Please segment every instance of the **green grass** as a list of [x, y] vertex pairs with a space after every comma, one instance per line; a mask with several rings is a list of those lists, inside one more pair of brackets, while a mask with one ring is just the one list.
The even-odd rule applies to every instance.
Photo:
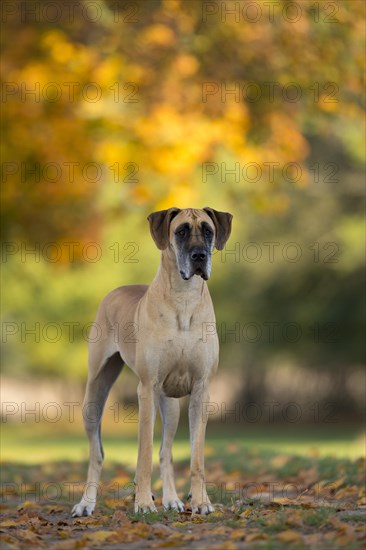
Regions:
[[335, 513], [334, 509], [329, 508], [325, 507], [320, 507], [315, 510], [303, 510], [302, 515], [304, 524], [313, 527], [318, 527], [325, 523], [330, 515]]
[[[228, 541], [229, 548], [294, 549], [299, 550], [312, 548], [361, 550], [364, 545], [364, 468], [362, 440], [357, 427], [318, 426], [296, 429], [292, 426], [253, 426], [240, 430], [234, 426], [209, 425], [206, 443], [206, 467], [207, 491], [216, 507], [214, 514], [204, 518], [190, 513], [190, 502], [187, 496], [190, 488], [189, 459], [190, 453], [188, 431], [183, 425], [174, 446], [176, 487], [178, 494], [187, 507], [184, 513], [163, 510], [161, 481], [158, 470], [159, 433], [155, 439], [152, 487], [158, 512], [143, 515], [134, 512], [134, 478], [137, 450], [137, 437], [133, 430], [116, 432], [125, 426], [107, 427], [104, 440], [106, 460], [103, 470], [97, 507], [92, 518], [71, 518], [70, 511], [73, 505], [80, 500], [87, 469], [88, 444], [80, 426], [65, 427], [38, 424], [30, 425], [4, 424], [2, 432], [2, 511], [4, 518], [0, 540], [17, 548], [28, 543], [29, 537], [47, 547], [64, 540], [76, 547], [97, 547], [129, 541], [143, 548], [166, 546], [201, 548], [218, 547]], [[296, 487], [295, 494], [287, 493], [287, 487]]]
[[[206, 441], [206, 457], [221, 457], [223, 445], [231, 444], [233, 453], [225, 453], [225, 461], [230, 468], [242, 468], [244, 456], [249, 458], [259, 452], [270, 460], [274, 454], [296, 455], [293, 459], [284, 465], [282, 469], [285, 476], [294, 474], [307, 463], [308, 457], [326, 457], [355, 459], [364, 455], [364, 438], [359, 427], [344, 427], [336, 425], [307, 427], [303, 429], [285, 426], [276, 427], [259, 425], [241, 428], [230, 426], [226, 429], [222, 426], [208, 425]], [[18, 424], [8, 423], [1, 426], [1, 460], [6, 461], [13, 461], [31, 464], [60, 460], [88, 460], [88, 443], [81, 427], [71, 433], [60, 425], [40, 424]], [[103, 439], [106, 460], [115, 461], [131, 466], [136, 465], [137, 455], [137, 434], [126, 433], [117, 426], [112, 433], [109, 429]], [[173, 449], [175, 461], [187, 460], [190, 455], [188, 428], [183, 428], [178, 432]], [[156, 433], [154, 441], [154, 462], [158, 461], [160, 434]], [[334, 463], [324, 462], [323, 473], [326, 477], [327, 471]], [[255, 469], [255, 462], [247, 461]], [[327, 474], [332, 475], [332, 471]]]

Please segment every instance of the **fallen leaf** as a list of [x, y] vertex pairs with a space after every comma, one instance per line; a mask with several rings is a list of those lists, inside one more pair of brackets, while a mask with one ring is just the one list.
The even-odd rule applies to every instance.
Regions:
[[238, 547], [234, 542], [230, 540], [227, 540], [225, 541], [213, 546], [212, 548], [215, 550], [237, 550], [238, 548]]
[[108, 541], [110, 541], [113, 537], [117, 535], [116, 531], [111, 531], [99, 530], [101, 531], [96, 531], [92, 533], [89, 533], [83, 537], [83, 540], [87, 540], [89, 542], [97, 544], [98, 543], [102, 543]]
[[1, 535], [0, 540], [3, 543], [7, 543], [7, 548], [9, 548], [9, 550], [12, 550], [20, 548], [19, 542], [16, 538], [9, 534], [4, 534], [6, 535]]
[[359, 488], [355, 486], [347, 486], [335, 492], [335, 497], [336, 499], [349, 498], [353, 498], [359, 495]]
[[18, 527], [19, 525], [18, 523], [13, 520], [5, 520], [0, 523], [0, 527]]
[[126, 506], [125, 501], [122, 499], [109, 498], [105, 498], [103, 502], [108, 508], [113, 509], [119, 508], [123, 507], [125, 510]]
[[51, 546], [51, 550], [73, 550], [78, 547], [77, 541], [74, 539], [71, 539], [63, 541], [57, 542]]
[[21, 512], [28, 509], [33, 508], [39, 508], [39, 504], [31, 501], [23, 501], [17, 508], [18, 512]]
[[246, 535], [245, 540], [245, 542], [252, 542], [258, 540], [266, 540], [270, 537], [265, 533], [261, 532], [256, 532]]
[[116, 510], [114, 513], [110, 522], [112, 526], [114, 526], [118, 527], [122, 525], [131, 524], [131, 522], [125, 511], [121, 510]]
[[284, 466], [291, 460], [291, 456], [289, 455], [277, 455], [271, 459], [271, 465], [276, 468], [280, 468]]
[[321, 543], [320, 543], [322, 536], [320, 533], [313, 533], [304, 536], [305, 544], [310, 547], [319, 548], [323, 547]]
[[303, 538], [301, 534], [296, 531], [292, 530], [287, 530], [277, 534], [277, 539], [284, 543], [293, 543], [298, 544], [303, 542]]
[[187, 522], [175, 521], [176, 522], [172, 522], [171, 525], [173, 527], [185, 527], [189, 524]]
[[174, 531], [169, 527], [165, 525], [160, 524], [157, 525], [153, 525], [152, 528], [153, 535], [159, 538], [162, 538], [167, 537], [173, 533]]
[[299, 510], [292, 510], [291, 512], [286, 515], [286, 524], [290, 525], [291, 526], [302, 527], [303, 525], [303, 519]]
[[210, 534], [219, 535], [226, 535], [229, 529], [228, 527], [222, 526], [218, 526], [220, 527], [216, 527], [210, 530]]
[[335, 481], [332, 481], [330, 485], [331, 485], [331, 490], [334, 491], [340, 487], [342, 485], [346, 484], [347, 482], [347, 480], [343, 477]]
[[230, 539], [237, 540], [243, 540], [245, 536], [245, 533], [243, 529], [232, 529], [229, 535]]
[[24, 529], [26, 530], [18, 530], [17, 533], [17, 537], [29, 543], [33, 543], [38, 545], [39, 546], [44, 546], [44, 545], [41, 539], [37, 534], [32, 531], [28, 529]]
[[338, 518], [334, 516], [328, 518], [327, 523], [328, 525], [332, 525], [339, 533], [344, 533], [348, 531], [350, 527], [351, 526], [347, 523], [342, 521]]
[[274, 496], [273, 501], [271, 501], [271, 505], [273, 503], [281, 504], [279, 505], [286, 506], [293, 505], [293, 500], [285, 497], [278, 497]]

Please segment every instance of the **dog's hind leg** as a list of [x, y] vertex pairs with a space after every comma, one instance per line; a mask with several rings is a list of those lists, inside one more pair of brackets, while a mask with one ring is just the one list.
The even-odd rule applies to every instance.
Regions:
[[170, 508], [179, 511], [184, 511], [184, 504], [178, 497], [175, 489], [173, 463], [172, 458], [172, 447], [173, 441], [178, 425], [180, 413], [180, 405], [178, 399], [166, 397], [163, 393], [160, 396], [159, 403], [163, 426], [162, 435], [162, 441], [160, 449], [160, 466], [163, 489], [163, 505], [166, 509]]
[[[101, 368], [94, 364], [89, 364], [89, 373], [85, 396], [83, 404], [83, 416], [85, 429], [89, 440], [90, 452], [90, 456], [87, 480], [82, 499], [79, 504], [75, 505], [72, 511], [72, 516], [87, 516], [92, 514], [94, 510], [97, 496], [99, 481], [103, 463], [104, 455], [101, 437], [101, 422], [104, 406], [111, 388], [119, 374], [124, 364], [119, 352], [117, 352], [101, 364]], [[90, 360], [95, 363], [94, 359]]]

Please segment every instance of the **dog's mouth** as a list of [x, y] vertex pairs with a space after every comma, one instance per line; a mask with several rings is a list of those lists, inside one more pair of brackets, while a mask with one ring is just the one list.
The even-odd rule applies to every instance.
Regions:
[[204, 270], [202, 268], [198, 268], [193, 274], [199, 276], [205, 280], [208, 280], [208, 277]]
[[188, 275], [182, 270], [180, 270], [180, 274], [183, 280], [187, 281], [187, 280], [191, 279], [194, 275], [198, 276], [207, 281], [209, 278], [208, 273], [207, 275], [206, 271], [199, 267], [196, 270]]

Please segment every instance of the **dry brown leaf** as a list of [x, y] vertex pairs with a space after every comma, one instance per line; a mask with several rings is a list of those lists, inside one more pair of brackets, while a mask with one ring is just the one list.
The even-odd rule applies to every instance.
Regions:
[[270, 537], [265, 533], [261, 532], [257, 531], [259, 532], [254, 532], [247, 535], [246, 534], [245, 541], [246, 542], [252, 542], [258, 540], [266, 540]]
[[277, 534], [277, 539], [284, 543], [293, 543], [298, 544], [303, 542], [303, 538], [301, 534], [296, 531], [292, 530], [287, 530]]
[[231, 540], [227, 540], [213, 546], [212, 548], [215, 550], [237, 550], [238, 548], [237, 544], [236, 544]]
[[0, 540], [0, 542], [7, 543], [7, 548], [8, 546], [9, 550], [15, 550], [19, 548], [20, 548], [20, 544], [18, 540], [14, 537], [8, 534], [4, 534], [6, 535], [1, 535]]
[[57, 542], [51, 546], [51, 550], [73, 550], [79, 546], [79, 542], [74, 539], [71, 539], [63, 541]]
[[55, 505], [48, 505], [43, 507], [43, 512], [45, 513], [54, 514], [58, 514], [64, 512], [66, 509], [66, 507]]
[[283, 506], [287, 506], [292, 505], [294, 504], [293, 500], [285, 497], [280, 497], [274, 496], [273, 501], [272, 499], [271, 503], [275, 503], [280, 504]]
[[243, 540], [245, 536], [245, 534], [244, 529], [232, 529], [228, 535], [230, 539], [235, 540]]
[[17, 508], [18, 512], [22, 512], [27, 510], [35, 508], [39, 508], [41, 506], [37, 503], [32, 501], [23, 501]]
[[26, 530], [18, 530], [17, 533], [17, 537], [29, 543], [36, 544], [39, 546], [44, 546], [44, 545], [39, 535], [28, 529], [24, 529]]
[[58, 536], [61, 538], [66, 539], [70, 537], [71, 535], [71, 531], [69, 530], [60, 530], [62, 531], [58, 531]]
[[355, 498], [359, 493], [359, 488], [356, 486], [347, 486], [343, 488], [337, 491], [336, 490], [335, 497], [336, 499], [349, 498]]
[[83, 527], [89, 526], [89, 525], [93, 526], [97, 526], [102, 524], [99, 518], [95, 517], [89, 517], [91, 516], [87, 517], [77, 518], [73, 520], [73, 525], [79, 525]]
[[96, 531], [92, 533], [88, 533], [87, 535], [84, 535], [83, 540], [85, 540], [93, 544], [97, 544], [107, 542], [107, 541], [112, 542], [112, 541], [116, 536], [117, 535], [116, 531], [112, 531], [100, 530], [101, 531]]
[[186, 523], [188, 522], [174, 521], [176, 522], [172, 522], [171, 525], [173, 527], [185, 527], [190, 524]]
[[205, 517], [198, 514], [192, 514], [191, 518], [191, 522], [194, 523], [201, 523], [205, 522]]
[[219, 535], [225, 535], [228, 533], [229, 529], [228, 527], [223, 526], [219, 526], [210, 530], [210, 534]]
[[301, 508], [306, 509], [311, 509], [316, 508], [320, 505], [314, 500], [314, 498], [310, 496], [304, 496], [306, 497], [301, 497], [301, 502], [300, 504]]
[[10, 520], [5, 520], [0, 523], [0, 528], [3, 527], [18, 527], [19, 525], [19, 523], [18, 523], [13, 520], [9, 519]]
[[124, 508], [125, 510], [126, 506], [125, 501], [122, 499], [109, 498], [105, 498], [103, 502], [108, 508], [113, 509], [120, 508]]
[[310, 547], [319, 548], [323, 547], [322, 546], [320, 542], [322, 538], [322, 537], [321, 533], [317, 532], [319, 533], [313, 533], [306, 535], [304, 535], [304, 540], [306, 545]]
[[302, 527], [303, 525], [303, 520], [301, 514], [299, 510], [293, 510], [287, 514], [286, 517], [286, 524], [287, 524], [291, 526]]
[[165, 525], [159, 524], [156, 525], [153, 525], [152, 528], [153, 535], [159, 538], [162, 538], [167, 537], [173, 533], [175, 532], [169, 527]]
[[335, 491], [342, 485], [346, 484], [347, 482], [347, 480], [343, 477], [335, 481], [333, 481], [328, 485], [330, 485], [330, 489], [334, 492]]
[[137, 522], [133, 524], [126, 525], [121, 528], [116, 530], [115, 534], [118, 542], [132, 542], [140, 539], [145, 538], [151, 534], [151, 527], [148, 525], [141, 522]]
[[116, 510], [113, 515], [112, 518], [112, 523], [116, 523], [125, 525], [126, 524], [131, 524], [131, 522], [127, 515], [125, 511], [120, 510]]
[[347, 523], [334, 516], [331, 516], [327, 521], [327, 525], [331, 525], [340, 533], [344, 533], [348, 532], [351, 527], [348, 523]]
[[271, 460], [271, 465], [276, 468], [280, 468], [284, 466], [288, 463], [291, 458], [291, 456], [289, 455], [275, 455]]
[[338, 536], [336, 537], [337, 545], [340, 547], [346, 547], [356, 540], [354, 534], [350, 533], [345, 533]]

